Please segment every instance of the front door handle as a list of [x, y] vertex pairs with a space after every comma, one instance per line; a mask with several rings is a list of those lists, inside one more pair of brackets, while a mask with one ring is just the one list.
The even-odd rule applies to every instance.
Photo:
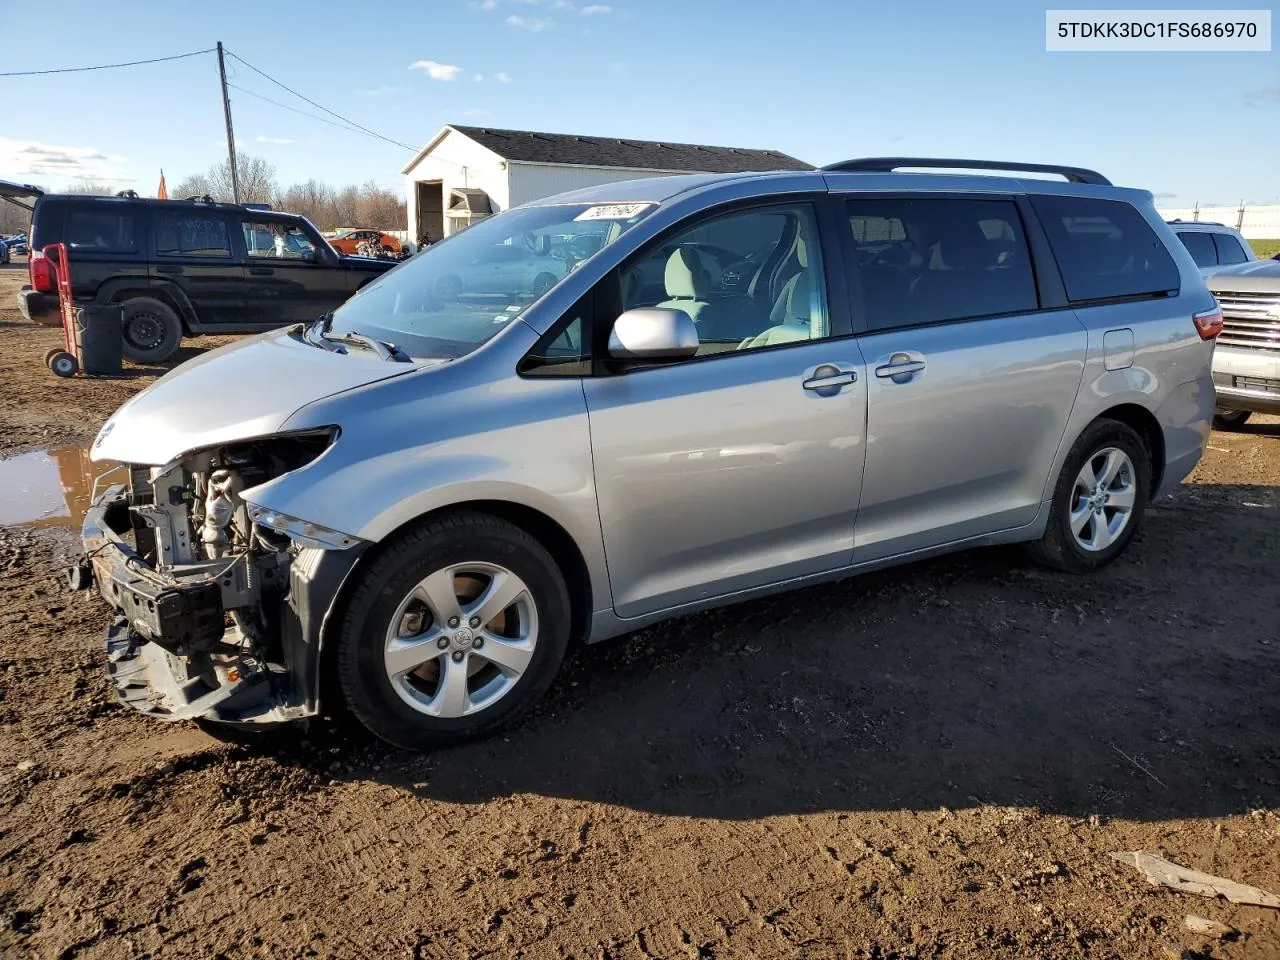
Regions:
[[923, 360], [912, 360], [908, 354], [898, 353], [892, 356], [889, 363], [879, 366], [874, 370], [878, 378], [891, 379], [898, 383], [906, 382], [911, 376], [924, 370], [927, 366]]
[[272, 275], [274, 271], [272, 268], [264, 267], [251, 267], [248, 272], [253, 275]]
[[831, 365], [826, 365], [815, 370], [815, 375], [802, 382], [803, 389], [813, 391], [834, 388], [855, 383], [857, 379], [856, 371], [840, 371]]

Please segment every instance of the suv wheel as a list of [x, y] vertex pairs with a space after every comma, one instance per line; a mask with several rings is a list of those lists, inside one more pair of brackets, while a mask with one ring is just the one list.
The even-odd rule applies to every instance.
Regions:
[[521, 716], [550, 686], [567, 648], [571, 611], [565, 581], [550, 554], [526, 532], [496, 517], [470, 512], [439, 518], [412, 530], [386, 548], [363, 573], [346, 609], [337, 641], [338, 682], [353, 713], [373, 733], [398, 747], [418, 749], [451, 744], [487, 734]]
[[135, 363], [159, 363], [171, 357], [177, 350], [182, 338], [182, 326], [176, 312], [162, 301], [148, 297], [135, 297], [123, 303], [122, 350], [124, 357]]
[[1231, 431], [1241, 427], [1250, 419], [1251, 411], [1220, 408], [1215, 408], [1213, 423], [1214, 428]]
[[1150, 458], [1140, 437], [1127, 424], [1101, 419], [1090, 425], [1071, 448], [1054, 489], [1051, 511], [1043, 537], [1028, 547], [1033, 560], [1055, 569], [1079, 573], [1094, 571], [1114, 561], [1132, 540], [1142, 520], [1150, 486]]

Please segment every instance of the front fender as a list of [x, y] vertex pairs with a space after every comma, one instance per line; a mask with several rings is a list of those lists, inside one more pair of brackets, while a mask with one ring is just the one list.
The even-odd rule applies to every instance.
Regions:
[[587, 565], [595, 598], [610, 597], [593, 478], [588, 420], [581, 382], [575, 379], [505, 377], [493, 382], [473, 377], [459, 367], [411, 375], [318, 404], [290, 420], [285, 429], [300, 429], [312, 421], [339, 424], [341, 436], [325, 454], [305, 467], [243, 492], [249, 502], [372, 542], [382, 542], [410, 522], [440, 509], [483, 501], [500, 501], [537, 511], [559, 525], [573, 539]]

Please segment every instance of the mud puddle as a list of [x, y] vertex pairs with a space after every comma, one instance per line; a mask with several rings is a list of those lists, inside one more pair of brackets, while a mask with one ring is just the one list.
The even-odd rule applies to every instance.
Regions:
[[106, 465], [93, 464], [89, 458], [89, 443], [57, 447], [0, 459], [0, 525], [27, 525], [38, 528], [52, 528], [79, 529], [91, 497], [94, 475], [105, 472]]

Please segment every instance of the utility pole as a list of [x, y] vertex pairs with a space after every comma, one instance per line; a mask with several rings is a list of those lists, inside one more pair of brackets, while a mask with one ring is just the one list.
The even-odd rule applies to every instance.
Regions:
[[216, 48], [225, 118], [229, 164], [229, 170], [233, 196], [233, 203], [240, 204], [240, 198], [235, 143], [227, 85], [222, 41], [218, 41]]

